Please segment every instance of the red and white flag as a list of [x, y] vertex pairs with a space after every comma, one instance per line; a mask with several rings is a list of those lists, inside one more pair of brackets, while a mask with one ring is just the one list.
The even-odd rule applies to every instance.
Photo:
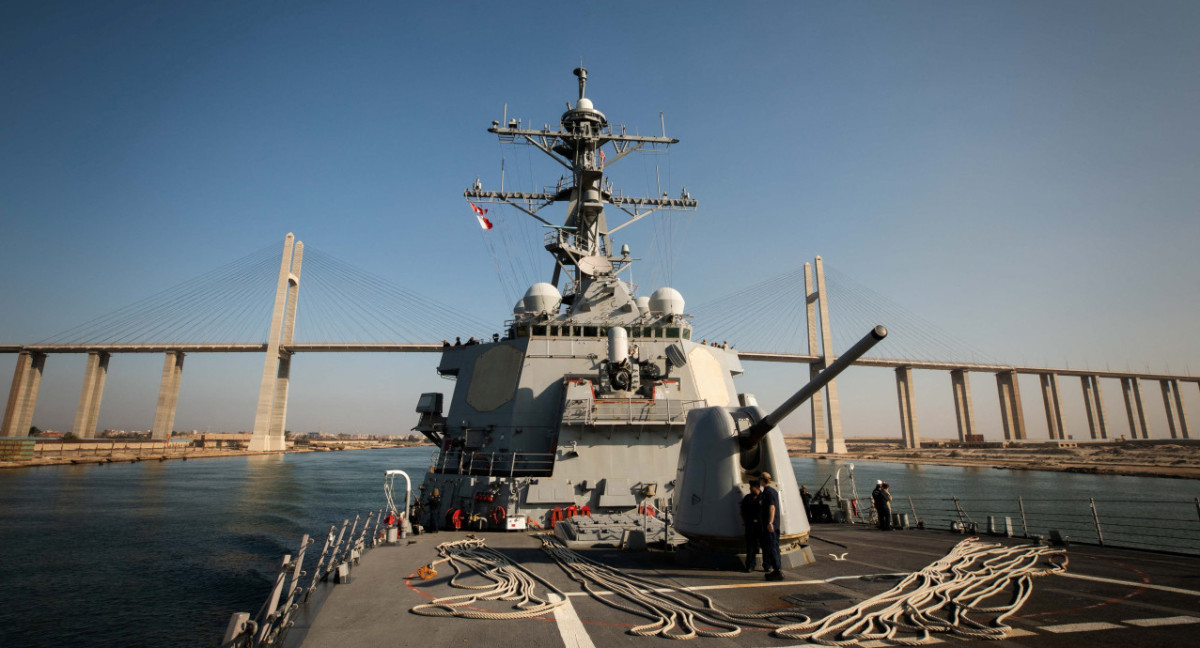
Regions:
[[472, 202], [468, 204], [470, 204], [473, 210], [477, 215], [482, 216], [486, 215], [489, 209], [481, 208]]
[[482, 229], [489, 230], [493, 228], [493, 223], [488, 219], [481, 215], [476, 214], [476, 216]]

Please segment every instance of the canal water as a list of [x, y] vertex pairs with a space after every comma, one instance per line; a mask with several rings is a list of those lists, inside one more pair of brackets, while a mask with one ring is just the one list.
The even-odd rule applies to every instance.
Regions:
[[[387, 469], [405, 469], [418, 483], [428, 466], [432, 448], [419, 448], [0, 470], [0, 646], [211, 646], [217, 644], [232, 612], [257, 611], [265, 599], [283, 554], [294, 553], [303, 533], [323, 538], [331, 524], [384, 506], [383, 475]], [[1019, 512], [1018, 498], [1023, 498], [1030, 533], [1044, 534], [1077, 518], [1083, 522], [1071, 535], [1086, 542], [1093, 518], [1087, 500], [1095, 497], [1107, 533], [1120, 533], [1122, 523], [1144, 536], [1162, 535], [1164, 526], [1145, 502], [1168, 502], [1184, 550], [1200, 551], [1200, 526], [1194, 507], [1184, 506], [1200, 494], [1200, 481], [866, 462], [855, 462], [852, 476], [860, 497], [866, 498], [877, 479], [890, 482], [897, 511], [908, 512], [910, 495], [919, 518], [940, 529], [960, 518], [950, 497], [957, 496], [968, 515], [983, 527], [986, 506], [1010, 517]], [[814, 491], [838, 473], [844, 496], [851, 492], [848, 462], [795, 458], [796, 477]]]

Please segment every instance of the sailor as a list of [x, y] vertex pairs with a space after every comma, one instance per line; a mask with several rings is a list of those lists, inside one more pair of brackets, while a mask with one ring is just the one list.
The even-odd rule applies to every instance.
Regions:
[[430, 533], [438, 533], [438, 514], [441, 502], [440, 494], [438, 489], [434, 487], [427, 501], [427, 507], [430, 513], [428, 527]]
[[772, 476], [767, 472], [763, 472], [760, 476], [759, 480], [762, 490], [762, 510], [763, 514], [762, 527], [762, 545], [764, 569], [768, 572], [765, 577], [767, 581], [779, 581], [784, 579], [781, 570], [781, 558], [779, 545], [781, 525], [781, 510], [778, 492], [771, 486]]
[[455, 347], [459, 347], [463, 346], [461, 341], [461, 337], [456, 337], [456, 340], [454, 345]]
[[741, 516], [744, 526], [746, 545], [746, 556], [744, 571], [749, 573], [754, 571], [758, 554], [760, 549], [762, 532], [762, 522], [761, 487], [757, 481], [751, 481], [749, 493], [742, 498], [740, 505]]
[[806, 515], [806, 516], [811, 523], [812, 517], [809, 511], [810, 503], [812, 499], [812, 495], [807, 489], [806, 485], [801, 485], [800, 490], [800, 494]]
[[888, 485], [881, 480], [877, 480], [876, 486], [872, 493], [872, 502], [877, 514], [879, 529], [884, 531], [891, 530], [891, 496]]

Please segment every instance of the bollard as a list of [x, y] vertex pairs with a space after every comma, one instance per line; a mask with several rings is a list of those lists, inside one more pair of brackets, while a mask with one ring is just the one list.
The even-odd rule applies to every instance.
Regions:
[[1005, 524], [1005, 536], [1011, 538], [1014, 536], [1012, 518], [1007, 516], [1004, 518]]

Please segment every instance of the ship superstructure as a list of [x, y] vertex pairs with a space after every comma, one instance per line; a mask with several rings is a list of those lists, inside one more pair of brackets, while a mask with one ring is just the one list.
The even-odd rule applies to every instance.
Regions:
[[[579, 98], [561, 117], [560, 129], [527, 129], [515, 120], [493, 123], [489, 130], [504, 141], [531, 144], [569, 170], [569, 181], [544, 194], [484, 190], [478, 181], [464, 195], [475, 204], [507, 203], [549, 227], [544, 246], [554, 259], [551, 281], [532, 285], [515, 308], [502, 338], [445, 348], [437, 372], [456, 381], [444, 415], [442, 394], [422, 394], [417, 410], [421, 416], [417, 429], [440, 447], [423, 487], [427, 495], [438, 488], [445, 516], [459, 512], [459, 524], [474, 516], [492, 519], [519, 514], [541, 524], [576, 513], [625, 513], [648, 505], [658, 512], [670, 503], [687, 412], [698, 407], [739, 405], [732, 378], [743, 371], [735, 351], [695, 341], [681, 294], [671, 287], [660, 287], [648, 296], [638, 296], [628, 271], [634, 261], [626, 244], [617, 248], [612, 234], [660, 209], [691, 210], [698, 204], [688, 195], [633, 198], [614, 192], [604, 168], [643, 148], [662, 150], [679, 140], [626, 134], [623, 127], [614, 129], [585, 95], [587, 72], [579, 68]], [[544, 207], [566, 203], [566, 219], [558, 226], [542, 215]], [[624, 220], [611, 227], [605, 209], [618, 212]]]

